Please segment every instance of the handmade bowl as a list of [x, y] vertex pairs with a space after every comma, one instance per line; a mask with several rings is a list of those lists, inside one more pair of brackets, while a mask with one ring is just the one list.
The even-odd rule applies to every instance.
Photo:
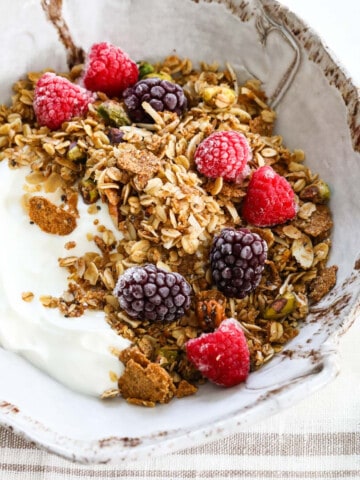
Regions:
[[[261, 80], [272, 105], [278, 112], [276, 128], [289, 148], [303, 148], [306, 153], [306, 162], [328, 182], [332, 192], [331, 207], [334, 219], [330, 264], [339, 265], [337, 285], [319, 304], [312, 308], [298, 335], [264, 367], [250, 375], [246, 383], [231, 389], [223, 389], [207, 384], [194, 396], [152, 409], [139, 408], [117, 400], [106, 402], [78, 394], [64, 387], [9, 350], [0, 349], [0, 422], [43, 448], [79, 462], [109, 462], [162, 453], [227, 434], [291, 405], [327, 384], [336, 376], [338, 339], [352, 324], [359, 313], [360, 301], [360, 265], [358, 242], [360, 235], [360, 190], [357, 185], [360, 174], [360, 99], [355, 86], [312, 29], [274, 0], [213, 0], [135, 0], [126, 2], [93, 0], [66, 1], [61, 10], [61, 1], [25, 2], [14, 0], [0, 8], [3, 27], [1, 33], [0, 100], [7, 103], [11, 94], [11, 85], [28, 71], [51, 67], [59, 72], [67, 69], [67, 60], [75, 58], [78, 52], [75, 45], [86, 49], [94, 42], [106, 40], [119, 45], [135, 59], [157, 60], [173, 52], [200, 61], [230, 62], [240, 78], [252, 75]], [[41, 4], [46, 5], [54, 23], [62, 32], [62, 43], [54, 26], [45, 16]]]

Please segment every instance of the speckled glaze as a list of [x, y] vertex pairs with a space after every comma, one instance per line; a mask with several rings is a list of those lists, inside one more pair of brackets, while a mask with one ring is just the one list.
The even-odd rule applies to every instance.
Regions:
[[[329, 183], [332, 191], [331, 205], [335, 223], [330, 263], [339, 265], [338, 284], [330, 294], [312, 309], [298, 336], [284, 350], [259, 371], [252, 373], [245, 384], [228, 390], [206, 385], [194, 396], [152, 409], [131, 406], [120, 400], [105, 402], [71, 392], [9, 351], [0, 349], [0, 422], [43, 448], [73, 460], [86, 463], [119, 461], [168, 452], [234, 432], [241, 426], [247, 425], [293, 404], [331, 381], [337, 374], [337, 345], [339, 336], [346, 332], [360, 313], [360, 263], [358, 241], [360, 234], [360, 208], [360, 191], [357, 184], [360, 177], [360, 101], [358, 92], [351, 80], [311, 28], [274, 0], [134, 0], [128, 2], [89, 0], [84, 11], [82, 1], [65, 1], [59, 18], [61, 2], [54, 0], [46, 18], [40, 1], [13, 0], [10, 5], [0, 6], [4, 27], [0, 34], [0, 50], [2, 61], [0, 67], [0, 101], [8, 101], [12, 83], [27, 71], [51, 67], [57, 70], [64, 69], [95, 41], [107, 40], [119, 45], [135, 59], [158, 59], [173, 51], [196, 60], [231, 62], [241, 79], [254, 75], [261, 79], [272, 104], [278, 111], [277, 130], [290, 148], [303, 148], [306, 152], [306, 162]], [[64, 34], [61, 43], [53, 23]]]

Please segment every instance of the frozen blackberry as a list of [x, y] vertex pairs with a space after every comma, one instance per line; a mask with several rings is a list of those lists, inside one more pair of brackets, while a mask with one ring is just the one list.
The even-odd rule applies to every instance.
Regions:
[[214, 238], [210, 254], [210, 260], [213, 279], [218, 289], [227, 296], [241, 299], [245, 297], [259, 285], [267, 256], [267, 243], [258, 235], [245, 228], [241, 228], [236, 230], [232, 228], [225, 228]]
[[153, 119], [146, 113], [142, 107], [142, 102], [147, 102], [157, 111], [169, 111], [174, 112], [181, 116], [187, 106], [187, 100], [183, 90], [180, 86], [167, 80], [163, 80], [156, 77], [140, 80], [134, 85], [126, 89], [123, 93], [123, 98], [131, 120], [135, 122], [148, 123], [152, 123]]
[[129, 316], [140, 319], [145, 319], [154, 322], [166, 321], [171, 322], [183, 316], [190, 306], [191, 300], [191, 287], [184, 277], [178, 273], [168, 272], [159, 268], [152, 264], [147, 264], [143, 266], [131, 267], [120, 276], [114, 290], [114, 294], [119, 300], [120, 307], [126, 311]]

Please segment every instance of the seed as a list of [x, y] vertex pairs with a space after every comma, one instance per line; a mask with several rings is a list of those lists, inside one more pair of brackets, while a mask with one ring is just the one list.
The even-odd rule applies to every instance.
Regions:
[[34, 294], [31, 292], [23, 292], [22, 295], [22, 299], [26, 302], [31, 302], [34, 298]]

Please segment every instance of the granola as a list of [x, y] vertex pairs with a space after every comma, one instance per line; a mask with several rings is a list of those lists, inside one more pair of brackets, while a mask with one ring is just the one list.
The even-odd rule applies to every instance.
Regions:
[[[96, 211], [98, 199], [106, 205], [114, 224], [114, 231], [98, 225], [98, 234], [92, 238], [93, 250], [80, 257], [70, 255], [59, 260], [59, 267], [68, 269], [69, 286], [60, 298], [48, 297], [44, 291], [43, 303], [45, 307], [58, 308], [67, 317], [81, 316], [89, 309], [105, 311], [110, 326], [120, 335], [132, 341], [134, 348], [119, 355], [126, 366], [124, 375], [119, 379], [119, 389], [104, 393], [103, 398], [113, 398], [120, 394], [132, 403], [150, 406], [195, 393], [203, 379], [186, 358], [184, 347], [186, 341], [214, 328], [226, 317], [237, 318], [245, 333], [250, 351], [252, 372], [266, 363], [295, 335], [308, 312], [310, 303], [319, 301], [336, 283], [336, 267], [326, 267], [331, 243], [332, 215], [326, 203], [328, 196], [321, 179], [304, 164], [305, 152], [287, 149], [280, 134], [273, 134], [276, 114], [268, 105], [259, 80], [250, 80], [240, 86], [230, 65], [222, 69], [216, 64], [202, 64], [196, 69], [190, 60], [171, 56], [153, 66], [155, 71], [167, 75], [185, 89], [189, 107], [182, 119], [172, 112], [155, 112], [148, 103], [143, 106], [154, 122], [149, 124], [123, 124], [115, 129], [99, 112], [109, 98], [101, 92], [84, 118], [76, 118], [64, 123], [61, 130], [52, 131], [37, 125], [32, 105], [34, 87], [42, 72], [32, 72], [14, 85], [14, 94], [11, 107], [0, 105], [0, 160], [7, 160], [10, 168], [30, 167], [24, 203], [29, 210], [29, 219], [51, 234], [67, 235], [75, 228], [78, 194]], [[268, 228], [248, 227], [239, 214], [248, 183], [248, 177], [239, 185], [228, 184], [221, 178], [211, 180], [200, 177], [194, 166], [194, 153], [200, 142], [216, 130], [235, 130], [247, 136], [253, 155], [249, 165], [252, 172], [267, 164], [288, 180], [297, 196], [298, 210], [296, 218], [285, 225]], [[180, 272], [192, 286], [194, 292], [191, 310], [178, 321], [164, 324], [134, 319], [121, 310], [113, 293], [116, 280], [127, 268], [149, 262], [167, 270]], [[268, 244], [268, 256], [261, 282], [256, 291], [243, 299], [226, 298], [213, 288], [208, 258], [212, 237], [223, 228], [246, 226], [261, 236]], [[62, 207], [53, 205], [40, 194], [62, 191]], [[73, 81], [81, 75], [82, 66], [77, 65], [65, 76]], [[120, 143], [111, 143], [114, 134], [122, 138]], [[32, 301], [31, 293], [23, 293], [24, 301]]]
[[171, 377], [168, 372], [157, 363], [150, 361], [141, 351], [136, 348], [130, 348], [121, 352], [120, 359], [125, 365], [125, 370], [119, 381], [119, 392], [129, 403], [147, 406], [155, 406], [156, 402], [163, 403], [168, 403], [175, 394], [176, 388]]
[[69, 235], [76, 227], [76, 216], [73, 214], [55, 205], [45, 198], [40, 196], [34, 196], [29, 199], [29, 216], [30, 220], [39, 226], [44, 232], [59, 235]]

